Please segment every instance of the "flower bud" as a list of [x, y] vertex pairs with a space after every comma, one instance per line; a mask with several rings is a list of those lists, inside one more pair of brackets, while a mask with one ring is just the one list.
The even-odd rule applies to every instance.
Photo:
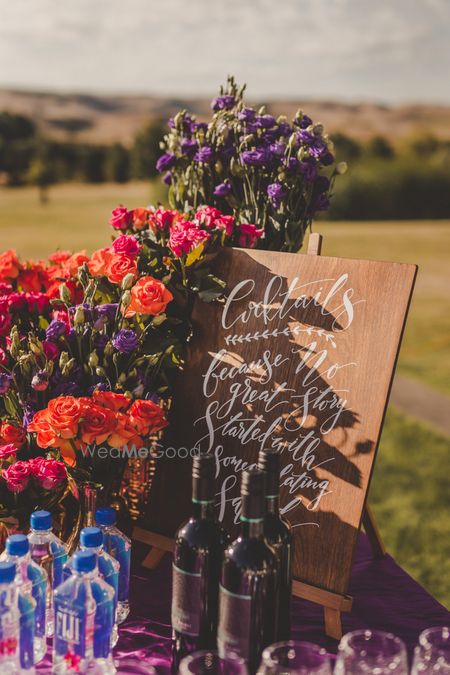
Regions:
[[68, 362], [69, 360], [69, 356], [68, 352], [64, 351], [62, 352], [61, 352], [59, 360], [59, 366], [61, 370], [62, 371]]
[[88, 267], [86, 263], [83, 263], [78, 272], [78, 278], [83, 287], [85, 287], [87, 283], [88, 285], [89, 279], [89, 272]]
[[263, 105], [259, 108], [258, 113], [258, 115], [261, 116], [265, 114], [266, 112], [266, 107], [267, 106]]
[[76, 359], [73, 358], [69, 359], [61, 370], [63, 376], [65, 376], [69, 374], [73, 368], [75, 364], [75, 360]]
[[319, 136], [323, 134], [324, 128], [322, 124], [320, 123], [314, 125], [313, 130], [314, 135]]
[[38, 356], [42, 355], [43, 351], [43, 347], [42, 342], [38, 339], [34, 337], [30, 337], [29, 340], [29, 346], [30, 350], [34, 355]]
[[126, 374], [122, 372], [119, 376], [118, 378], [118, 382], [121, 384], [123, 384], [125, 383], [127, 379], [127, 375]]
[[110, 340], [105, 346], [104, 350], [104, 354], [106, 358], [107, 358], [111, 357], [114, 353], [114, 349], [113, 345]]
[[78, 305], [75, 310], [73, 322], [75, 326], [82, 326], [85, 322], [85, 315], [83, 307], [80, 305]]
[[17, 326], [13, 326], [10, 333], [11, 341], [10, 347], [9, 351], [14, 358], [18, 357], [21, 351], [21, 347], [20, 338]]
[[122, 298], [122, 309], [125, 310], [128, 306], [130, 304], [131, 298], [131, 294], [129, 290], [127, 290], [123, 293]]
[[121, 286], [122, 290], [128, 290], [133, 286], [134, 278], [135, 278], [133, 273], [127, 273], [122, 280]]
[[71, 304], [72, 300], [72, 297], [70, 291], [65, 283], [62, 283], [59, 290], [60, 295], [60, 299], [66, 304]]
[[162, 324], [166, 319], [167, 318], [165, 313], [163, 313], [152, 318], [152, 325], [154, 326], [158, 326]]
[[342, 175], [346, 173], [348, 169], [348, 166], [346, 162], [344, 161], [338, 163], [335, 170], [337, 175]]
[[98, 367], [97, 366], [95, 371], [97, 376], [102, 377], [107, 377], [107, 374], [103, 367]]
[[99, 358], [95, 350], [90, 353], [88, 360], [88, 363], [91, 368], [94, 368], [98, 366], [99, 362]]
[[36, 391], [44, 391], [48, 388], [49, 382], [47, 373], [43, 371], [39, 371], [32, 379], [31, 384], [32, 388]]

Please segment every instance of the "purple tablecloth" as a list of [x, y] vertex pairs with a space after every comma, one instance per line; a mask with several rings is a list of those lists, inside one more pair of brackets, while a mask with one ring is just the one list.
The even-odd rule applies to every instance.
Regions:
[[[420, 632], [431, 625], [450, 625], [450, 613], [424, 589], [416, 582], [388, 555], [379, 560], [374, 560], [366, 537], [361, 533], [358, 543], [349, 592], [354, 598], [352, 612], [343, 615], [343, 632], [365, 627], [393, 632], [404, 640], [411, 654]], [[143, 568], [140, 563], [147, 551], [146, 547], [136, 544], [134, 548], [131, 590], [131, 614], [120, 630], [120, 638], [115, 651], [115, 657], [132, 656], [146, 661], [166, 673], [170, 664], [170, 632], [171, 560], [167, 554], [156, 570], [150, 571]], [[336, 652], [338, 642], [324, 635], [323, 609], [312, 603], [294, 597], [292, 611], [292, 639], [308, 640], [323, 645], [331, 654]], [[48, 658], [38, 668], [39, 672], [50, 672]]]

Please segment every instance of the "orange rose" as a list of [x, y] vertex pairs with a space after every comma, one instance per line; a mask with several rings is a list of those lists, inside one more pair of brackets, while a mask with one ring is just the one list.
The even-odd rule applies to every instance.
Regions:
[[123, 411], [127, 409], [132, 401], [128, 397], [123, 394], [106, 391], [94, 391], [93, 396], [94, 401], [99, 405], [109, 409], [115, 412]]
[[126, 275], [130, 273], [136, 276], [137, 274], [137, 264], [135, 259], [125, 255], [112, 255], [108, 264], [106, 274], [109, 281], [113, 283], [119, 284]]
[[23, 291], [28, 292], [40, 292], [42, 287], [42, 282], [41, 277], [42, 273], [38, 270], [34, 269], [25, 269], [20, 272], [18, 279], [18, 285]]
[[81, 439], [84, 443], [91, 444], [93, 443], [100, 444], [106, 441], [116, 426], [116, 416], [113, 411], [95, 404], [92, 404], [85, 407], [80, 427]]
[[77, 252], [71, 255], [62, 265], [63, 271], [70, 277], [75, 277], [77, 274], [79, 269], [84, 262], [90, 261], [84, 249], [83, 251]]
[[39, 448], [58, 447], [60, 442], [54, 430], [49, 423], [48, 418], [48, 411], [46, 409], [38, 412], [34, 415], [32, 422], [28, 425], [27, 430], [36, 433], [36, 440]]
[[17, 277], [19, 273], [21, 266], [17, 254], [14, 250], [10, 249], [1, 254], [0, 255], [0, 279], [12, 279]]
[[111, 252], [109, 248], [103, 248], [96, 251], [92, 254], [91, 258], [87, 264], [91, 275], [95, 277], [100, 276], [106, 276], [109, 262], [112, 256]]
[[66, 250], [67, 251], [57, 251], [49, 256], [49, 260], [57, 265], [61, 265], [68, 260], [71, 256], [71, 252]]
[[142, 446], [142, 439], [136, 434], [136, 428], [132, 425], [128, 415], [118, 411], [116, 414], [116, 426], [108, 440], [109, 445], [114, 448], [121, 448], [125, 445], [130, 445]]
[[146, 276], [140, 278], [131, 290], [131, 301], [125, 311], [125, 316], [130, 317], [138, 313], [156, 316], [164, 312], [167, 306], [174, 297], [162, 282], [150, 276]]
[[131, 406], [128, 412], [129, 417], [132, 424], [140, 435], [146, 436], [150, 433], [159, 431], [168, 425], [168, 423], [165, 417], [165, 413], [159, 405], [149, 400], [136, 400]]
[[144, 208], [136, 208], [132, 211], [133, 229], [138, 230], [144, 229], [147, 223], [149, 214], [148, 210]]
[[3, 441], [7, 444], [13, 444], [18, 450], [24, 445], [26, 438], [26, 434], [25, 430], [21, 427], [15, 426], [8, 423], [2, 423], [0, 429], [0, 435]]
[[87, 405], [85, 399], [80, 398], [76, 398], [72, 396], [59, 396], [49, 402], [47, 409], [48, 413], [47, 420], [50, 426], [55, 432], [58, 437], [65, 439], [75, 438], [77, 435], [78, 425]]

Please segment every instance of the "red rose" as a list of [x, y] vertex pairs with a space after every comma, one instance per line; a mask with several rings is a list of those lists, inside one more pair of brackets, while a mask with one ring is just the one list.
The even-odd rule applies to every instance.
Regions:
[[0, 427], [0, 436], [5, 443], [9, 444], [13, 444], [18, 450], [24, 445], [26, 438], [26, 433], [24, 429], [20, 427], [4, 422]]
[[169, 243], [169, 247], [174, 254], [179, 257], [183, 255], [187, 255], [202, 243], [210, 238], [211, 234], [201, 229], [194, 223], [189, 221], [185, 221], [183, 222], [175, 222], [170, 230]]
[[109, 223], [114, 229], [123, 230], [128, 229], [131, 225], [133, 215], [133, 211], [130, 211], [125, 207], [121, 205], [112, 211], [112, 216]]
[[113, 283], [119, 284], [126, 275], [131, 273], [135, 277], [137, 274], [137, 264], [135, 258], [132, 258], [126, 255], [112, 255], [108, 263], [106, 271], [106, 275], [109, 281]]
[[8, 443], [10, 444], [2, 445], [0, 447], [0, 460], [5, 459], [10, 456], [14, 455], [18, 452], [18, 448], [12, 443]]
[[128, 397], [123, 394], [119, 393], [98, 391], [94, 391], [93, 396], [94, 402], [103, 407], [111, 410], [115, 412], [122, 411], [126, 410], [130, 405], [131, 401]]
[[168, 425], [164, 412], [160, 406], [152, 401], [148, 400], [137, 400], [132, 404], [127, 413], [129, 416], [131, 422], [135, 427], [139, 435], [145, 436], [151, 433], [159, 431]]
[[31, 469], [28, 462], [22, 461], [17, 461], [6, 469], [2, 471], [2, 475], [6, 482], [9, 490], [15, 493], [19, 493], [25, 490], [29, 482], [31, 473]]
[[0, 279], [14, 279], [18, 277], [21, 265], [16, 252], [11, 249], [0, 254]]

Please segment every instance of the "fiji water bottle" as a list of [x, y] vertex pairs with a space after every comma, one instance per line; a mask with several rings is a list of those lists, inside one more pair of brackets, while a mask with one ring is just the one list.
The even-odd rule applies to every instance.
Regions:
[[[5, 552], [1, 555], [1, 560], [16, 562], [16, 578], [15, 582], [20, 592], [34, 600], [35, 607], [34, 630], [34, 663], [38, 663], [44, 657], [46, 650], [46, 609], [47, 575], [44, 569], [32, 561], [29, 551], [29, 542], [27, 537], [21, 533], [7, 537]], [[27, 634], [26, 625], [25, 626], [25, 634]]]
[[111, 507], [103, 507], [96, 510], [96, 524], [103, 530], [103, 541], [104, 549], [114, 558], [119, 562], [120, 567], [119, 572], [118, 595], [118, 613], [117, 620], [118, 624], [122, 623], [129, 614], [129, 596], [130, 574], [131, 548], [131, 543], [128, 537], [115, 527], [116, 519], [116, 511]]
[[14, 582], [16, 574], [16, 564], [11, 561], [2, 561], [0, 564], [0, 672], [4, 675], [15, 675], [19, 672], [19, 648], [20, 620], [18, 606], [18, 593], [17, 588]]
[[[119, 577], [119, 563], [109, 554], [103, 548], [103, 535], [100, 527], [86, 527], [81, 530], [80, 537], [80, 550], [93, 550], [97, 555], [97, 570], [100, 575], [114, 590], [114, 617], [115, 617], [112, 635], [112, 647], [114, 647], [118, 640], [117, 619], [118, 581]], [[73, 564], [73, 558], [71, 558], [64, 567], [63, 573], [64, 579], [71, 575]]]
[[114, 620], [114, 589], [99, 576], [97, 569], [97, 557], [94, 551], [88, 549], [74, 553], [71, 576], [54, 591], [54, 612], [55, 620], [53, 666], [53, 673], [88, 672], [103, 673], [107, 674], [115, 672], [111, 652], [111, 636]]
[[32, 560], [39, 565], [44, 568], [48, 576], [47, 592], [46, 631], [47, 636], [53, 635], [53, 617], [52, 600], [53, 592], [63, 580], [63, 567], [69, 557], [64, 543], [52, 533], [52, 518], [50, 513], [44, 510], [32, 512], [30, 519], [30, 531], [28, 538], [30, 545], [30, 552]]

